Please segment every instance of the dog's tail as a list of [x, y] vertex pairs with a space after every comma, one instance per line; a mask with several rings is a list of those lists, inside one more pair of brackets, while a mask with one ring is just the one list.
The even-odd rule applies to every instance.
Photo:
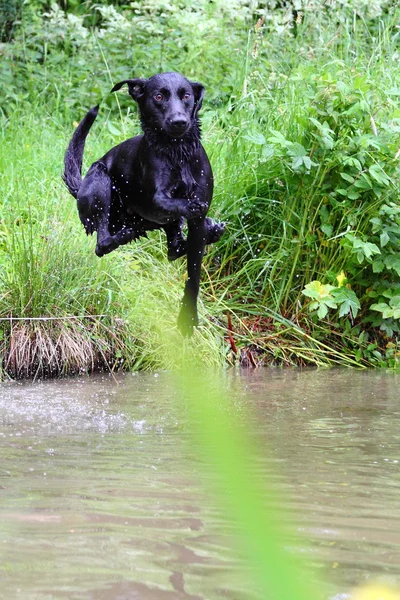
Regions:
[[76, 129], [65, 154], [64, 163], [64, 172], [62, 177], [69, 191], [73, 197], [77, 198], [78, 191], [82, 182], [82, 177], [81, 173], [84, 148], [87, 135], [98, 114], [99, 106], [97, 105], [89, 110]]

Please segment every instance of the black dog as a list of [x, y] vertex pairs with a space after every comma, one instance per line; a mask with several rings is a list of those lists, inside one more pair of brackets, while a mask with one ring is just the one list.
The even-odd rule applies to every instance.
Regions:
[[[210, 163], [200, 141], [200, 128], [198, 116], [204, 94], [204, 87], [199, 83], [192, 83], [178, 73], [164, 73], [145, 80], [139, 79], [125, 80], [113, 86], [112, 93], [127, 84], [131, 96], [137, 102], [144, 135], [132, 137], [113, 148], [91, 166], [83, 181], [81, 171], [85, 139], [98, 113], [98, 106], [91, 109], [79, 124], [66, 151], [64, 179], [69, 191], [77, 200], [79, 215], [87, 234], [97, 231], [96, 253], [99, 257], [112, 251], [119, 246], [146, 235], [146, 231], [162, 228], [167, 234], [168, 257], [171, 261], [187, 253], [188, 279], [185, 288], [182, 307], [177, 323], [184, 334], [190, 335], [198, 323], [197, 306], [202, 258], [206, 244], [218, 241], [226, 225], [215, 222], [206, 216], [213, 195], [213, 178]], [[182, 235], [183, 219], [187, 219], [188, 231], [187, 242]]]

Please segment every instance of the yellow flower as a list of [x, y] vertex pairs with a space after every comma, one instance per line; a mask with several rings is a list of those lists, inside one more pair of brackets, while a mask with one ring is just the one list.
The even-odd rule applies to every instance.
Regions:
[[347, 279], [347, 278], [343, 270], [342, 270], [338, 276], [336, 278], [338, 282], [338, 287], [343, 287]]

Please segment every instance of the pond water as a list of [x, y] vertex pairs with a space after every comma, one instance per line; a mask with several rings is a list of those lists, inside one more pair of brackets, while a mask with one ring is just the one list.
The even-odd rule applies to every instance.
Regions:
[[[188, 444], [191, 426], [177, 402], [168, 373], [89, 377], [34, 383], [4, 383], [0, 388], [0, 597], [9, 599], [44, 600], [55, 598], [113, 600], [254, 599], [258, 597], [238, 555], [234, 527], [210, 491], [194, 442]], [[350, 599], [353, 586], [376, 580], [400, 586], [400, 377], [391, 373], [375, 372], [260, 369], [226, 373], [226, 381], [238, 407], [252, 407], [247, 423], [257, 440], [260, 477], [271, 472], [290, 512], [284, 527], [300, 536], [300, 549], [324, 598]], [[288, 531], [287, 548], [294, 551]]]

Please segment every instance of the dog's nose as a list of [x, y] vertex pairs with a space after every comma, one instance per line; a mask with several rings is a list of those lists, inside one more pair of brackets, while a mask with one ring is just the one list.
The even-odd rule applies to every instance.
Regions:
[[175, 129], [180, 130], [182, 130], [186, 128], [187, 124], [187, 119], [183, 116], [178, 115], [176, 116], [171, 118], [170, 122], [170, 126]]

